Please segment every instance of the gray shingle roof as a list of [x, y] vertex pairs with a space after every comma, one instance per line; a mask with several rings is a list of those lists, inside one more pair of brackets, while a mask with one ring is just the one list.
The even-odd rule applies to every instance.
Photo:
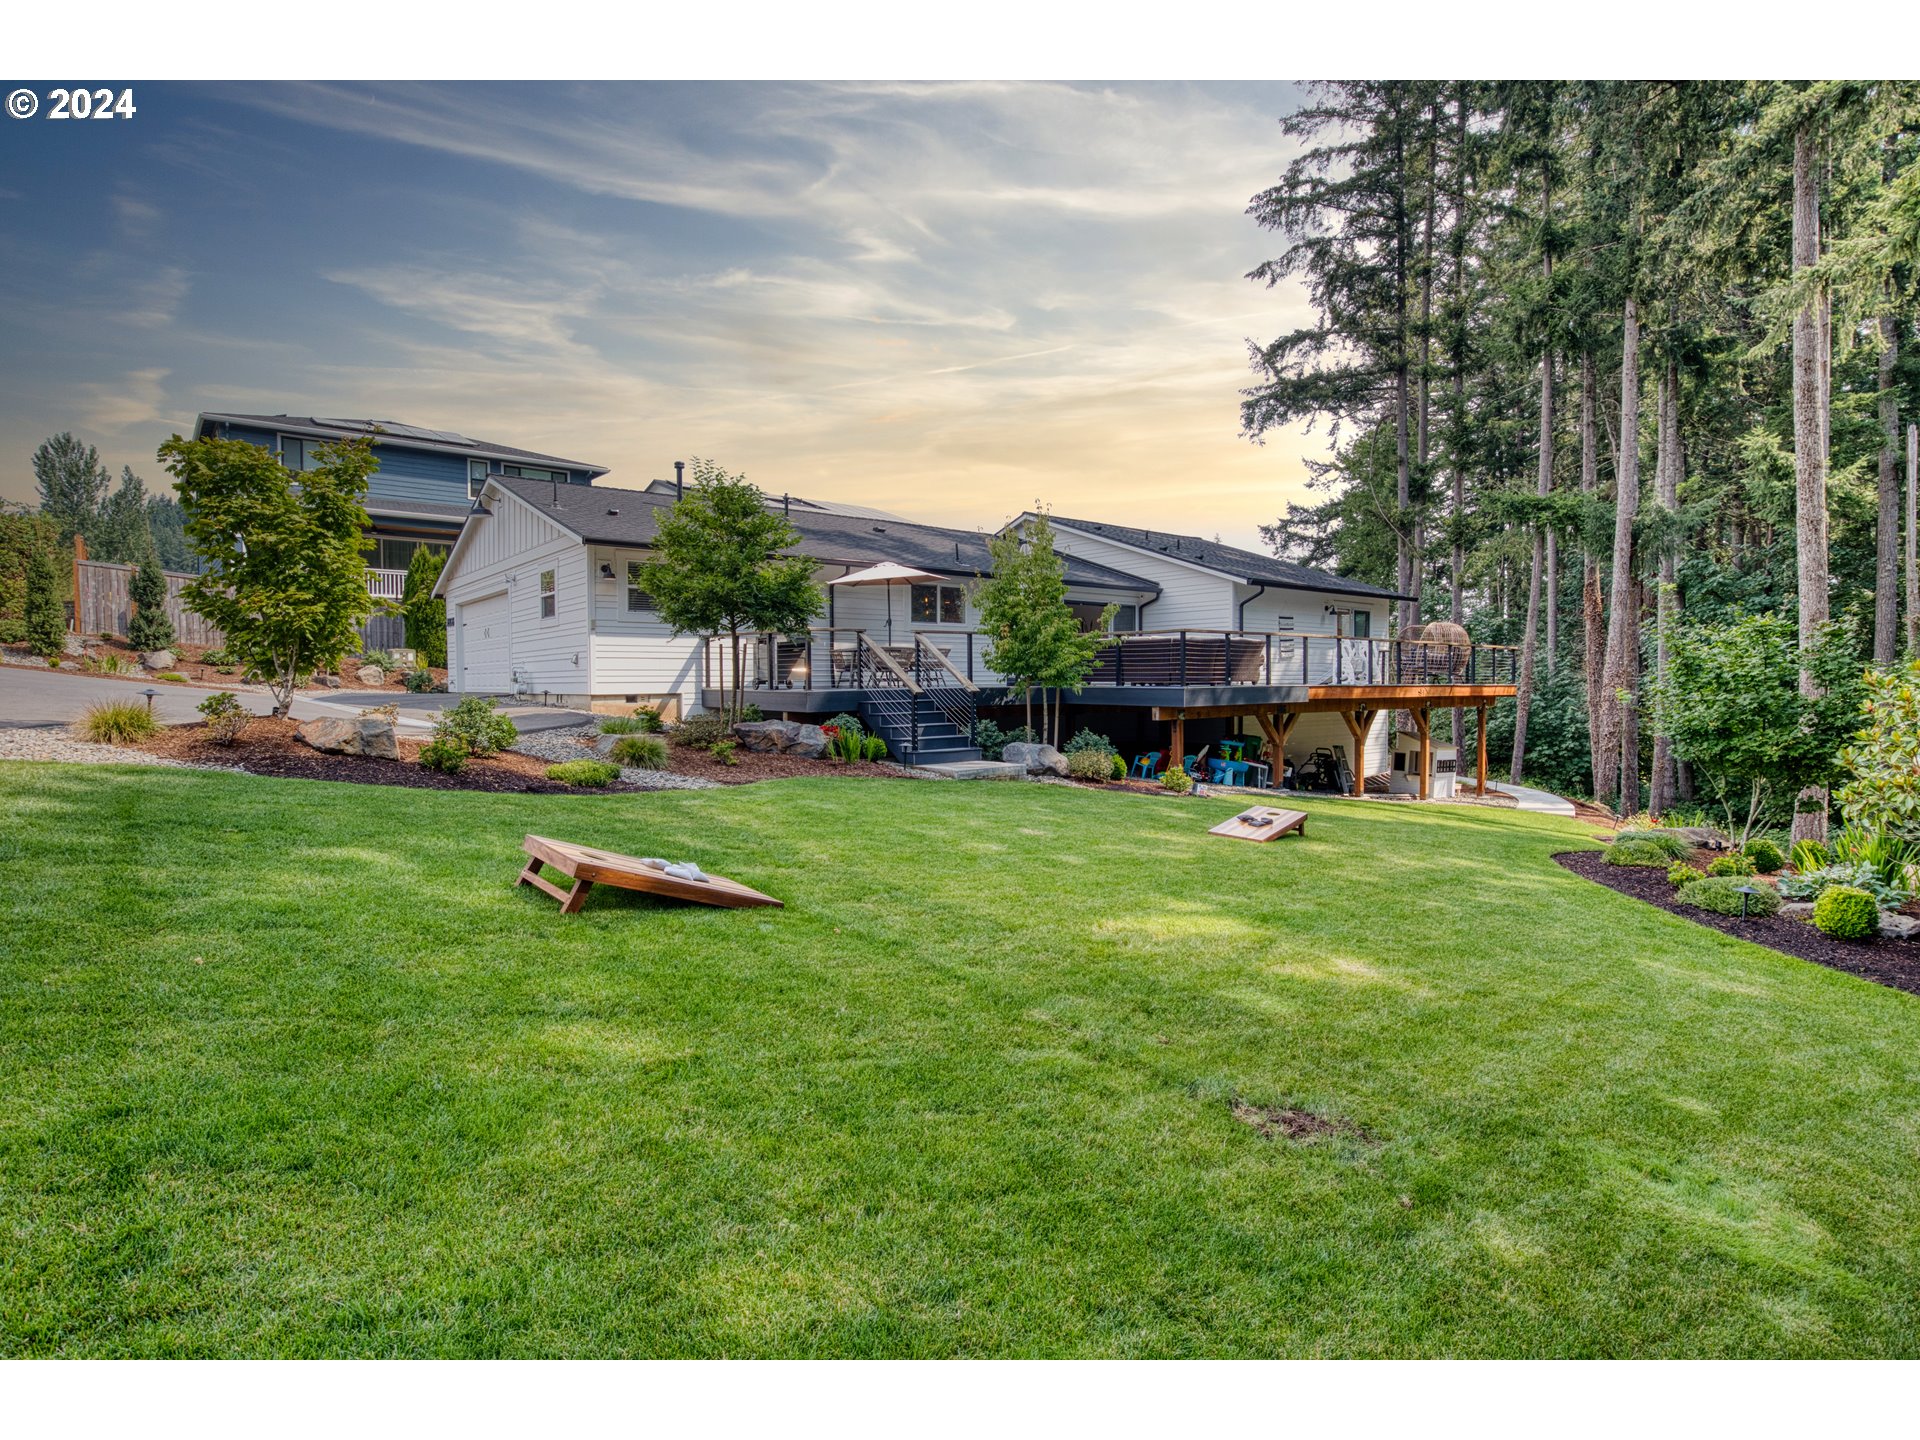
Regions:
[[209, 421], [237, 424], [295, 434], [355, 438], [369, 434], [376, 425], [387, 430], [382, 443], [441, 452], [494, 458], [514, 462], [532, 462], [554, 467], [586, 471], [595, 476], [608, 474], [608, 467], [474, 439], [443, 431], [425, 431], [399, 422], [248, 414], [203, 412], [198, 418], [202, 425]]
[[1262, 555], [1194, 536], [1049, 515], [1051, 523], [1194, 564], [1250, 584], [1288, 587], [1316, 592], [1393, 599], [1403, 598], [1395, 591], [1266, 555]]
[[[857, 567], [889, 560], [943, 575], [968, 578], [992, 571], [986, 534], [908, 522], [819, 512], [795, 508], [789, 518], [803, 540], [793, 551], [825, 563], [842, 563]], [[658, 490], [560, 485], [496, 476], [491, 480], [590, 543], [635, 547], [650, 547], [656, 532], [658, 515], [673, 504], [673, 494]], [[1154, 583], [1092, 561], [1063, 555], [1068, 583], [1157, 595]]]

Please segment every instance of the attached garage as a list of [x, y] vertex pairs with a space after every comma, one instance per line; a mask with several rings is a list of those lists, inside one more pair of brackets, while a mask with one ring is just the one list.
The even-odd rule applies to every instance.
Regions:
[[454, 688], [462, 692], [507, 693], [513, 691], [510, 592], [503, 590], [491, 595], [461, 603], [456, 607], [457, 635], [460, 668]]

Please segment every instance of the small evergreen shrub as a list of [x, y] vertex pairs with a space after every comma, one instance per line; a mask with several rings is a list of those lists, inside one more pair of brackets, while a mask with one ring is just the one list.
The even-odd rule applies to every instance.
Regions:
[[737, 751], [738, 742], [732, 739], [722, 739], [709, 746], [709, 753], [721, 765], [730, 767], [738, 765]]
[[619, 778], [620, 766], [608, 762], [592, 759], [579, 759], [549, 765], [544, 773], [548, 779], [580, 788], [601, 788]]
[[33, 654], [56, 663], [63, 652], [66, 627], [63, 606], [59, 591], [60, 579], [51, 554], [43, 547], [36, 546], [29, 552], [24, 574], [24, 640]]
[[204, 699], [196, 708], [205, 719], [207, 732], [217, 743], [233, 745], [244, 731], [253, 716], [232, 692], [219, 692]]
[[1072, 752], [1065, 752], [1069, 774], [1076, 779], [1096, 783], [1105, 783], [1112, 775], [1111, 755], [1106, 750], [1081, 750]]
[[90, 706], [82, 715], [79, 727], [84, 738], [99, 743], [123, 743], [147, 738], [156, 732], [158, 724], [143, 702], [135, 701], [102, 701]]
[[1604, 863], [1619, 866], [1638, 866], [1664, 869], [1674, 861], [1683, 857], [1686, 852], [1683, 845], [1680, 854], [1675, 854], [1667, 847], [1652, 843], [1644, 836], [1635, 836], [1624, 839], [1617, 839], [1607, 847], [1602, 856]]
[[1845, 885], [1833, 885], [1823, 891], [1815, 903], [1812, 921], [1816, 928], [1832, 938], [1851, 940], [1864, 940], [1877, 934], [1879, 927], [1879, 908], [1873, 895], [1862, 889]]
[[1708, 876], [1688, 883], [1679, 889], [1676, 897], [1683, 903], [1720, 914], [1738, 917], [1744, 912], [1749, 917], [1763, 917], [1777, 914], [1781, 903], [1777, 894], [1767, 886], [1751, 886], [1753, 895], [1741, 895], [1741, 877], [1727, 876]]
[[1706, 875], [1716, 877], [1746, 877], [1756, 874], [1756, 862], [1742, 852], [1717, 856], [1709, 862], [1706, 868]]
[[1677, 888], [1704, 877], [1705, 872], [1684, 861], [1675, 861], [1667, 871], [1667, 883]]
[[513, 744], [518, 738], [517, 728], [509, 717], [499, 712], [492, 698], [471, 696], [439, 714], [434, 721], [434, 739], [458, 743], [470, 757], [485, 757]]
[[421, 749], [418, 759], [420, 764], [429, 769], [448, 774], [458, 774], [466, 768], [470, 754], [464, 743], [453, 737], [437, 736]]
[[1160, 776], [1160, 782], [1165, 789], [1177, 794], [1188, 794], [1193, 788], [1193, 778], [1183, 769], [1176, 767], [1168, 770]]
[[154, 678], [160, 681], [171, 683], [186, 683], [188, 677], [180, 672], [168, 670], [157, 672]]
[[166, 611], [167, 588], [164, 575], [156, 557], [150, 553], [142, 561], [128, 582], [128, 594], [135, 610], [128, 626], [129, 645], [142, 652], [172, 647], [176, 640], [175, 629]]
[[1129, 773], [1129, 767], [1127, 763], [1117, 752], [1108, 757], [1109, 761], [1109, 772], [1108, 779], [1112, 781], [1121, 781], [1126, 779]]
[[200, 663], [215, 668], [234, 665], [236, 661], [234, 657], [223, 648], [214, 648], [204, 652], [200, 658]]
[[403, 688], [412, 693], [440, 693], [446, 690], [445, 684], [436, 680], [431, 670], [424, 668], [417, 668], [405, 673], [402, 678]]
[[1106, 737], [1098, 734], [1090, 729], [1083, 727], [1062, 746], [1062, 753], [1069, 756], [1079, 753], [1092, 753], [1107, 754], [1114, 753], [1114, 747]]
[[673, 729], [668, 737], [673, 744], [709, 750], [717, 743], [729, 739], [731, 726], [726, 716], [718, 712], [707, 712], [682, 719]]
[[822, 728], [834, 728], [844, 733], [850, 730], [855, 733], [864, 734], [866, 729], [859, 717], [846, 713], [836, 715], [824, 723]]
[[375, 650], [366, 652], [359, 657], [359, 667], [372, 666], [386, 672], [392, 670], [394, 666], [391, 654], [384, 650]]
[[648, 734], [624, 734], [610, 748], [610, 757], [621, 766], [652, 771], [666, 770], [668, 762], [668, 746], [660, 736]]
[[1742, 853], [1750, 860], [1758, 873], [1772, 875], [1785, 868], [1786, 858], [1777, 843], [1765, 837], [1757, 836], [1747, 841]]

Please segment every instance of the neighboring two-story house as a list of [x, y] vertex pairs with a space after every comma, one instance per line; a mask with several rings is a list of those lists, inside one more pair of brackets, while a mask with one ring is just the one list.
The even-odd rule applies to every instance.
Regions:
[[[365, 506], [371, 522], [367, 537], [368, 586], [376, 598], [399, 600], [407, 567], [417, 548], [451, 549], [487, 477], [499, 476], [564, 485], [588, 485], [607, 473], [607, 467], [479, 440], [453, 432], [425, 429], [392, 421], [205, 412], [199, 415], [194, 436], [244, 440], [275, 452], [289, 469], [299, 473], [314, 463], [313, 449], [325, 441], [374, 437], [378, 466], [370, 481]], [[404, 628], [398, 616], [376, 616], [366, 629], [370, 644], [380, 649], [404, 644]]]

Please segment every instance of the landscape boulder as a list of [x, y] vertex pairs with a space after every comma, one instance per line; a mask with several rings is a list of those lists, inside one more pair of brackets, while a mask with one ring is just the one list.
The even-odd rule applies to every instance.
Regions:
[[62, 638], [62, 651], [66, 656], [77, 657], [87, 654], [87, 644], [84, 638], [78, 635], [69, 633]]
[[1920, 933], [1920, 919], [1898, 912], [1883, 912], [1880, 917], [1879, 929], [1882, 936], [1893, 939], [1912, 940]]
[[296, 733], [303, 742], [321, 752], [395, 760], [399, 759], [394, 722], [384, 717], [364, 716], [349, 718], [318, 718], [303, 722]]
[[370, 665], [359, 668], [356, 673], [356, 679], [360, 684], [368, 686], [377, 686], [383, 684], [386, 678], [384, 669]]
[[750, 752], [788, 754], [797, 758], [820, 759], [826, 753], [827, 739], [824, 731], [817, 725], [775, 720], [736, 723], [732, 730], [742, 747]]
[[147, 669], [156, 671], [173, 669], [175, 662], [175, 655], [171, 650], [163, 648], [141, 653], [141, 662]]
[[1048, 774], [1064, 778], [1070, 774], [1066, 757], [1051, 745], [1037, 743], [1015, 742], [1005, 746], [1002, 755], [1002, 762], [1021, 766], [1028, 774]]
[[338, 677], [330, 674], [316, 674], [313, 678], [316, 685], [325, 688], [341, 688], [341, 682]]

